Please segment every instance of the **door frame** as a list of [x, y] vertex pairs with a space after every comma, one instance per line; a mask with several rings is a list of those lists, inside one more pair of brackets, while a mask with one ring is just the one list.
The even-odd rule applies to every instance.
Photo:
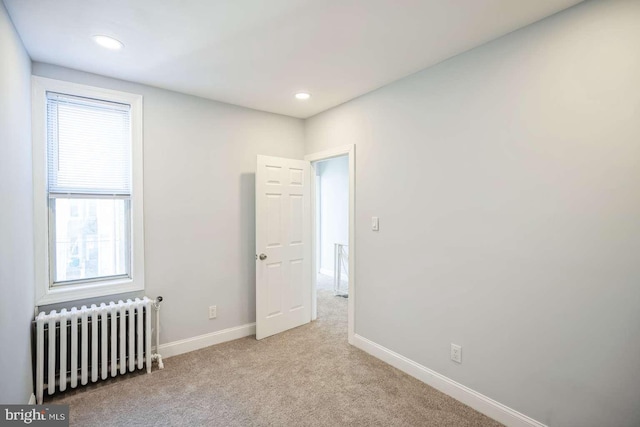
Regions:
[[355, 304], [356, 292], [355, 269], [355, 189], [355, 144], [350, 144], [307, 155], [303, 158], [310, 162], [311, 218], [311, 269], [312, 273], [311, 284], [312, 299], [311, 304], [311, 320], [317, 320], [317, 244], [316, 227], [317, 223], [316, 188], [316, 166], [317, 162], [343, 156], [348, 156], [349, 172], [349, 232], [348, 243], [349, 247], [348, 258], [348, 282], [349, 286], [348, 309], [348, 342], [353, 345], [355, 330]]

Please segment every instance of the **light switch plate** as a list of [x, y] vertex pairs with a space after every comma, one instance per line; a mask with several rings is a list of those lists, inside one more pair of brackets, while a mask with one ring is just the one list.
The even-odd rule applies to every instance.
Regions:
[[377, 217], [372, 217], [372, 230], [375, 231], [379, 231], [379, 218]]
[[461, 363], [461, 346], [456, 344], [451, 343], [451, 352], [450, 357], [454, 362]]

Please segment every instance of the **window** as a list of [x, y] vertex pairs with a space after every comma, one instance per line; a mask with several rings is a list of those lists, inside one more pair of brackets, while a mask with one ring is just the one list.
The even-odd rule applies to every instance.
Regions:
[[38, 305], [138, 290], [143, 289], [142, 178], [141, 96], [35, 77], [33, 81], [34, 131], [34, 181], [36, 233], [36, 270]]

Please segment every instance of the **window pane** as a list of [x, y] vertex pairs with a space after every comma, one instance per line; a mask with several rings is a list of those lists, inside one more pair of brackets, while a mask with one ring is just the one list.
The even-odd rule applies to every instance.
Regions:
[[131, 147], [130, 106], [52, 93], [48, 93], [47, 106], [47, 140], [48, 146], [49, 192], [54, 193], [113, 194], [130, 194]]
[[54, 222], [52, 231], [54, 260], [53, 283], [100, 278], [112, 276], [129, 275], [129, 265], [128, 236], [130, 235], [128, 222], [129, 208], [129, 200], [121, 199], [105, 199], [51, 198], [51, 205]]

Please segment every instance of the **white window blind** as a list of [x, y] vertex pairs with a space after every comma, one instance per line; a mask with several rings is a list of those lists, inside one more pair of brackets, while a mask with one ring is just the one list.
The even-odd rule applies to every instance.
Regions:
[[47, 92], [47, 151], [48, 173], [48, 191], [51, 196], [67, 194], [131, 196], [131, 114], [129, 105], [49, 92]]

